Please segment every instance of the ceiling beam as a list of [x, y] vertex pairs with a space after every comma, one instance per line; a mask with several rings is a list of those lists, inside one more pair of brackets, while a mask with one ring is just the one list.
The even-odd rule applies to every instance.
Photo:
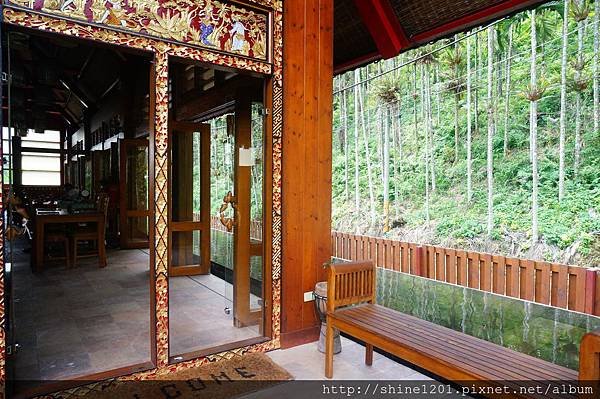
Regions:
[[356, 58], [350, 60], [342, 63], [336, 64], [334, 67], [334, 74], [336, 75], [366, 64], [376, 61], [382, 58], [380, 53], [376, 50], [375, 52], [366, 54], [363, 56]]
[[410, 47], [410, 42], [405, 33], [389, 1], [390, 0], [354, 0], [360, 16], [363, 22], [369, 31], [382, 57], [386, 59], [396, 56], [405, 48]]
[[[467, 30], [536, 6], [545, 2], [547, 0], [506, 0], [493, 6], [488, 7], [444, 24], [432, 27], [426, 31], [410, 36], [405, 35], [400, 24], [397, 19], [390, 2], [397, 2], [403, 0], [354, 0], [362, 21], [368, 29], [378, 48], [378, 53], [372, 53], [364, 55], [335, 66], [335, 75], [374, 61], [380, 58], [389, 58], [383, 53], [395, 56], [402, 52], [441, 38], [447, 37], [459, 32]], [[394, 20], [397, 24], [396, 31], [402, 33], [388, 36], [390, 43], [386, 43], [386, 35], [396, 30], [392, 26]], [[405, 40], [405, 44], [398, 47], [398, 40]], [[400, 49], [393, 55], [394, 48]]]
[[244, 76], [239, 76], [230, 79], [224, 82], [220, 86], [216, 86], [206, 91], [196, 90], [186, 93], [182, 97], [176, 98], [175, 105], [175, 119], [179, 121], [184, 121], [195, 120], [203, 115], [228, 103], [235, 99], [235, 93], [241, 89], [245, 89], [248, 97], [258, 97], [262, 94], [263, 82], [256, 79], [249, 79]]

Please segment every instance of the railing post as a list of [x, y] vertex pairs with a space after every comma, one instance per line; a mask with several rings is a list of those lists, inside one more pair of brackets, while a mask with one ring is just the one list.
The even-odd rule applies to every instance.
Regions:
[[584, 313], [593, 315], [594, 313], [596, 290], [596, 270], [586, 270], [585, 295], [585, 302]]
[[426, 277], [426, 273], [423, 272], [426, 271], [426, 266], [424, 263], [424, 252], [423, 248], [420, 244], [416, 249], [415, 260], [415, 267], [416, 273], [418, 276], [422, 276]]

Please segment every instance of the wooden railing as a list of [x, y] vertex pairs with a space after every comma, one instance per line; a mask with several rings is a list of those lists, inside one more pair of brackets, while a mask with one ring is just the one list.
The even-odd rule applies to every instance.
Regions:
[[379, 267], [411, 274], [494, 293], [594, 315], [600, 315], [600, 272], [580, 267], [554, 263], [522, 259], [491, 254], [397, 241], [381, 238], [355, 235], [333, 231], [332, 236], [332, 256], [353, 261], [371, 260]]

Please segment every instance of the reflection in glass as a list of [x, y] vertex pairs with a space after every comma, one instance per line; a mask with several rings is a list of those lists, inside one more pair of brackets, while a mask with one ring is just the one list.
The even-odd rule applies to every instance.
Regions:
[[253, 148], [254, 164], [251, 168], [251, 191], [250, 222], [250, 299], [250, 311], [256, 314], [257, 322], [262, 331], [263, 319], [262, 311], [263, 283], [263, 278], [262, 274], [263, 268], [263, 242], [262, 238], [263, 228], [262, 222], [263, 218], [263, 180], [264, 158], [263, 142], [264, 118], [262, 114], [263, 106], [261, 103], [252, 103], [251, 110], [251, 147]]
[[172, 151], [174, 159], [171, 175], [173, 188], [172, 193], [173, 202], [172, 211], [172, 221], [201, 221], [200, 209], [202, 189], [201, 184], [201, 131], [193, 132], [176, 134], [172, 138]]
[[[190, 358], [195, 354], [222, 350], [222, 345], [235, 345], [241, 341], [263, 337], [263, 267], [262, 250], [263, 180], [263, 137], [262, 104], [254, 104], [251, 109], [245, 108], [246, 131], [236, 126], [238, 115], [226, 114], [206, 122], [210, 127], [210, 163], [205, 166], [199, 161], [201, 152], [201, 141], [196, 134], [185, 136], [179, 131], [172, 133], [171, 163], [172, 225], [184, 230], [200, 221], [201, 193], [210, 192], [210, 268], [207, 274], [183, 273], [184, 267], [196, 263], [202, 252], [203, 231], [172, 231], [171, 236], [172, 259], [169, 278], [170, 346], [170, 355], [174, 361]], [[250, 213], [243, 222], [239, 214], [240, 204], [234, 188], [242, 186], [235, 179], [237, 141], [240, 134], [244, 134], [254, 151], [254, 166], [246, 167], [248, 181], [245, 185], [250, 203], [245, 204]], [[242, 264], [236, 257], [236, 239], [239, 252], [239, 227], [242, 222], [251, 224], [249, 237], [245, 237], [246, 250], [250, 252], [250, 259]], [[240, 323], [233, 319], [239, 303], [250, 309], [251, 317]], [[235, 268], [245, 268], [251, 274], [248, 281], [235, 281]], [[235, 198], [236, 212], [230, 204], [225, 210], [220, 209], [229, 191]], [[221, 217], [236, 219], [236, 226], [229, 232], [221, 221]], [[249, 295], [244, 294], [243, 298], [234, 296], [237, 284], [249, 289]], [[210, 185], [201, 183], [202, 167], [210, 168], [205, 172], [210, 178]]]
[[173, 267], [198, 265], [200, 263], [201, 243], [201, 232], [197, 230], [190, 231], [174, 232], [172, 234], [172, 257], [171, 264]]
[[127, 217], [127, 231], [123, 232], [129, 237], [130, 242], [147, 242], [149, 238], [149, 226], [148, 217], [142, 216], [144, 217]]
[[403, 273], [377, 268], [377, 302], [382, 305], [399, 311], [497, 344], [551, 362], [576, 370], [579, 362], [579, 345], [584, 334], [600, 327], [600, 318], [543, 305], [409, 275]]
[[128, 210], [148, 210], [148, 146], [128, 146], [126, 157], [126, 173], [128, 186], [127, 207]]

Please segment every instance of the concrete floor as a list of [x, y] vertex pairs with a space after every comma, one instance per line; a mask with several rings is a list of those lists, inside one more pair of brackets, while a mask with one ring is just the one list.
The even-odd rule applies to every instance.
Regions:
[[[77, 267], [69, 269], [59, 263], [49, 264], [42, 273], [32, 273], [29, 264], [29, 256], [16, 249], [13, 268], [14, 316], [15, 336], [20, 348], [14, 360], [15, 380], [24, 381], [64, 380], [150, 361], [149, 259], [147, 250], [112, 250], [108, 252], [108, 267], [97, 268], [97, 258], [80, 259]], [[170, 343], [172, 356], [258, 336], [258, 326], [239, 328], [233, 326], [232, 314], [227, 315], [223, 310], [227, 305], [231, 309], [231, 285], [212, 275], [170, 278]]]

